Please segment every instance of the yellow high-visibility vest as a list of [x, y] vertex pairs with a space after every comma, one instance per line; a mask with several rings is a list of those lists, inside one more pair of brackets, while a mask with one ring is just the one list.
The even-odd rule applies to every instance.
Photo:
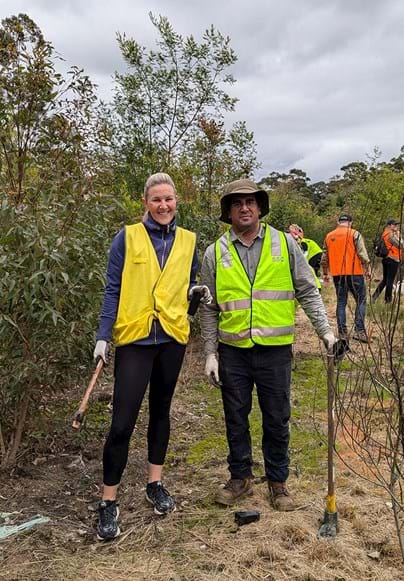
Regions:
[[162, 271], [154, 248], [144, 225], [140, 223], [125, 227], [125, 260], [122, 274], [121, 289], [117, 317], [113, 330], [114, 343], [119, 347], [144, 338], [150, 334], [153, 320], [157, 319], [166, 333], [182, 345], [188, 342], [190, 328], [187, 313], [188, 304], [187, 295], [190, 282], [190, 276], [196, 241], [195, 234], [180, 227], [176, 228], [174, 241], [169, 255]]
[[267, 225], [263, 224], [265, 231], [261, 255], [253, 283], [251, 283], [228, 232], [223, 235], [215, 244], [216, 266], [216, 289], [217, 301], [220, 309], [219, 318], [219, 341], [234, 346], [248, 348], [255, 344], [264, 345], [285, 345], [293, 343], [295, 318], [294, 290], [290, 268], [287, 242], [284, 234]]
[[[307, 247], [307, 251], [302, 251], [305, 255], [308, 264], [313, 256], [314, 256], [323, 252], [322, 248], [313, 240], [307, 238], [303, 238], [300, 243], [301, 247], [304, 242]], [[314, 268], [309, 264], [309, 265], [312, 270], [316, 284], [317, 288], [320, 290], [322, 286], [319, 279], [316, 274]]]

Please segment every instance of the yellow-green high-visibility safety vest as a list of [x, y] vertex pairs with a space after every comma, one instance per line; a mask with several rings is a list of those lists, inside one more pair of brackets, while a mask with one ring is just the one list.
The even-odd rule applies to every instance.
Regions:
[[[307, 248], [306, 252], [302, 249], [308, 263], [309, 263], [312, 257], [323, 252], [322, 248], [313, 240], [307, 238], [303, 238], [300, 243], [303, 247], [303, 242]], [[320, 281], [316, 274], [314, 269], [310, 266], [312, 270], [316, 284], [317, 288], [320, 289], [322, 288]]]
[[294, 290], [290, 268], [287, 242], [284, 234], [268, 225], [263, 224], [265, 231], [260, 259], [258, 264], [254, 281], [251, 283], [228, 231], [215, 243], [216, 271], [216, 294], [219, 307], [219, 342], [248, 349], [255, 344], [271, 346], [287, 345], [293, 343], [295, 318]]
[[317, 244], [314, 240], [306, 238], [301, 239], [301, 244], [305, 243], [307, 247], [307, 252], [306, 256], [308, 263], [312, 257], [323, 252], [322, 248]]

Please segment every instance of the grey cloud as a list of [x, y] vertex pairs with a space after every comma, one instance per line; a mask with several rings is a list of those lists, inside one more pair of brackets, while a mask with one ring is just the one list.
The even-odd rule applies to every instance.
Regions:
[[386, 159], [397, 154], [404, 141], [404, 115], [402, 111], [404, 44], [402, 33], [404, 22], [404, 4], [399, 0], [349, 0], [296, 0], [256, 0], [248, 2], [237, 0], [187, 0], [171, 0], [167, 2], [160, 0], [67, 0], [60, 2], [49, 0], [1, 0], [2, 17], [25, 11], [35, 20], [69, 66], [75, 64], [83, 68], [100, 87], [100, 94], [105, 100], [111, 97], [114, 71], [125, 68], [116, 40], [116, 32], [126, 33], [148, 48], [154, 47], [155, 31], [148, 17], [149, 11], [167, 16], [176, 31], [185, 36], [191, 34], [200, 39], [205, 29], [212, 24], [225, 35], [229, 35], [238, 60], [232, 71], [238, 82], [228, 91], [240, 99], [235, 112], [227, 117], [227, 125], [242, 118], [254, 132], [263, 174], [275, 170], [284, 171], [297, 166], [307, 171], [314, 181], [336, 174], [342, 165], [356, 159], [364, 160], [376, 144], [381, 148]]

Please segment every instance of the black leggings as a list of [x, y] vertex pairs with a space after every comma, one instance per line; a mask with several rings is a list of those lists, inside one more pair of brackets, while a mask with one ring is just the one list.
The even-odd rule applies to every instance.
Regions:
[[118, 485], [127, 462], [129, 443], [148, 384], [150, 381], [149, 398], [148, 455], [149, 463], [160, 465], [164, 463], [170, 432], [170, 411], [171, 401], [182, 364], [186, 347], [175, 342], [168, 342], [162, 344], [149, 346], [132, 344], [117, 348], [115, 356], [115, 380], [113, 400], [113, 410], [111, 428], [104, 447], [103, 460], [104, 484], [108, 486]]
[[383, 278], [376, 289], [373, 295], [373, 300], [376, 300], [385, 287], [385, 302], [387, 303], [391, 302], [392, 298], [392, 293], [394, 281], [399, 267], [399, 263], [388, 257], [382, 260], [383, 270]]

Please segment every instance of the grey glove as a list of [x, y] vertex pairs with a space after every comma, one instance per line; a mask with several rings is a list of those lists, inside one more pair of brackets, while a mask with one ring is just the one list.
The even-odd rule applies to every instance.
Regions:
[[209, 288], [207, 285], [194, 285], [189, 291], [188, 295], [188, 299], [191, 300], [194, 293], [195, 292], [199, 292], [201, 293], [201, 297], [200, 302], [203, 304], [211, 304], [213, 299]]
[[103, 360], [105, 364], [108, 364], [109, 347], [109, 343], [107, 341], [103, 340], [98, 340], [96, 343], [93, 355], [95, 362], [98, 362], [99, 358]]

